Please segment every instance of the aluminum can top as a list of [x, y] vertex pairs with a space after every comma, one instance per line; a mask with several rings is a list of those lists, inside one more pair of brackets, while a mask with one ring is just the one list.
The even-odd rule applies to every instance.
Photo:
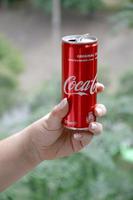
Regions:
[[88, 32], [87, 34], [79, 35], [72, 35], [64, 36], [62, 39], [62, 41], [66, 43], [77, 44], [90, 44], [97, 43], [97, 38], [95, 36], [91, 36]]

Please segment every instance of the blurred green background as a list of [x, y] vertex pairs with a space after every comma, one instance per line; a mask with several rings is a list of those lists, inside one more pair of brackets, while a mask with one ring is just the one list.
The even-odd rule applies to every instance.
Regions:
[[94, 139], [92, 143], [85, 149], [81, 152], [70, 157], [52, 161], [45, 161], [34, 170], [4, 192], [0, 194], [0, 200], [106, 200], [133, 200], [133, 97], [133, 0], [127, 0], [43, 0], [0, 0], [0, 119], [1, 123], [0, 130], [0, 139], [4, 138], [11, 134], [20, 130], [35, 120], [47, 113], [60, 99], [60, 82], [61, 78], [60, 74], [61, 70], [60, 56], [61, 52], [60, 47], [61, 36], [71, 34], [79, 34], [90, 33], [97, 36], [99, 40], [99, 81], [105, 84], [106, 91], [100, 95], [98, 101], [106, 105], [108, 109], [108, 115], [100, 121], [104, 124], [104, 131], [102, 135]]

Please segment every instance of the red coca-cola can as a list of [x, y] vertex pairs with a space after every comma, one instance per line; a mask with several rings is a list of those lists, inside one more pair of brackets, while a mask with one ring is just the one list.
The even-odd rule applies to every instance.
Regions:
[[68, 99], [69, 106], [69, 110], [67, 116], [63, 119], [63, 123], [66, 128], [74, 130], [88, 130], [89, 123], [96, 120], [94, 113], [94, 108], [96, 104], [96, 92], [97, 70], [97, 55], [98, 43], [97, 38], [88, 34], [82, 35], [74, 35], [64, 36], [62, 39], [62, 97]]

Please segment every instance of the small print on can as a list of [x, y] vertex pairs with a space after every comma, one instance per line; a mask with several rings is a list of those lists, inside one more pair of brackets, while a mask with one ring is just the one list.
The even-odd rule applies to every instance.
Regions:
[[69, 105], [69, 109], [68, 113], [64, 119], [63, 118], [63, 123], [66, 128], [74, 130], [88, 130], [89, 123], [96, 120], [94, 113], [94, 108], [96, 104], [96, 93], [97, 71], [97, 53], [98, 45], [97, 38], [88, 34], [83, 35], [74, 35], [64, 36], [62, 39], [62, 98], [67, 98]]

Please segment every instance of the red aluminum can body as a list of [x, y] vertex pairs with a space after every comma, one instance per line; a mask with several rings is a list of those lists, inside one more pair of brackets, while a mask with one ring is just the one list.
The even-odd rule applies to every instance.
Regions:
[[63, 120], [64, 127], [74, 130], [88, 130], [89, 123], [96, 120], [94, 113], [94, 108], [96, 104], [96, 92], [97, 70], [97, 53], [98, 45], [97, 38], [87, 35], [76, 35], [64, 36], [62, 39], [62, 97], [68, 99], [69, 106], [69, 110], [67, 115]]

